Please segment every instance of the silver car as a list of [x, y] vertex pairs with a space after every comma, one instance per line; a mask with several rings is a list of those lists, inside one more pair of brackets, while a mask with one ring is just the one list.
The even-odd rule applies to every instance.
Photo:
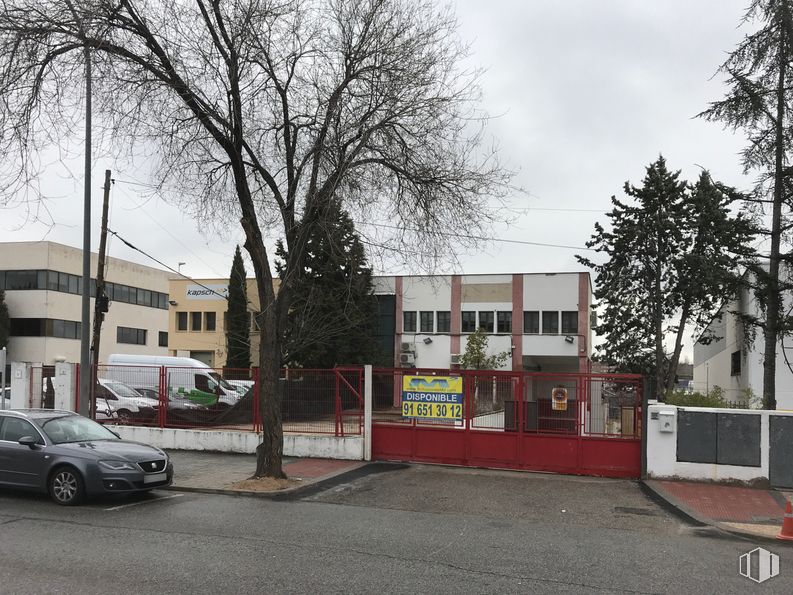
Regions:
[[86, 498], [103, 494], [140, 492], [170, 485], [173, 477], [173, 467], [166, 453], [159, 449], [145, 444], [122, 440], [113, 432], [92, 420], [68, 411], [37, 409], [0, 411], [0, 487], [31, 489], [48, 493], [55, 502], [62, 505], [77, 505]]

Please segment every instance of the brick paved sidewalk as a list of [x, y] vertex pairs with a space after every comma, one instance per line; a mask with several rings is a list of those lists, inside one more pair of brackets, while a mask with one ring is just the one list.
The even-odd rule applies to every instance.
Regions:
[[[216, 453], [201, 451], [167, 451], [174, 464], [174, 478], [173, 489], [197, 490], [218, 492], [229, 491], [230, 484], [250, 478], [256, 469], [256, 456], [248, 454]], [[362, 466], [365, 462], [340, 460], [284, 457], [283, 471], [291, 478], [301, 480], [301, 487], [319, 482]]]
[[701, 522], [728, 530], [762, 537], [775, 538], [779, 532], [782, 524], [786, 498], [793, 500], [793, 492], [787, 492], [710, 483], [662, 480], [647, 480], [644, 484], [663, 499], [689, 516]]

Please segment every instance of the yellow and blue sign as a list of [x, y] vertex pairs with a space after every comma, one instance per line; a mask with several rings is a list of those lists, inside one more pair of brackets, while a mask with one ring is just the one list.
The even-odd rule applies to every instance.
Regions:
[[462, 420], [463, 410], [463, 381], [461, 376], [403, 376], [402, 383], [402, 418]]

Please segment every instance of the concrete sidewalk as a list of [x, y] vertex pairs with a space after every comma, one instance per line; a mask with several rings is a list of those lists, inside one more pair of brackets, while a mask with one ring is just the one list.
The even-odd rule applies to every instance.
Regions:
[[783, 521], [786, 499], [793, 499], [793, 492], [751, 488], [742, 486], [686, 481], [658, 480], [646, 480], [643, 484], [658, 497], [696, 521], [728, 531], [746, 536], [773, 539], [779, 534]]
[[[202, 451], [167, 451], [174, 465], [174, 481], [171, 489], [185, 491], [195, 491], [211, 493], [246, 494], [254, 493], [245, 490], [233, 489], [232, 484], [248, 479], [252, 476], [256, 468], [256, 456], [248, 454], [217, 453]], [[283, 469], [289, 478], [300, 482], [296, 486], [272, 492], [258, 492], [255, 494], [265, 496], [295, 494], [320, 483], [328, 482], [340, 476], [359, 469], [367, 464], [362, 461], [283, 457]]]

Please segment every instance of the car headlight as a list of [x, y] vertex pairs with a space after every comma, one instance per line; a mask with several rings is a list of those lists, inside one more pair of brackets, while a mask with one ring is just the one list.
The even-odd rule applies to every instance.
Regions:
[[99, 465], [108, 469], [116, 471], [121, 470], [135, 470], [135, 466], [131, 463], [123, 461], [105, 460], [99, 461]]

